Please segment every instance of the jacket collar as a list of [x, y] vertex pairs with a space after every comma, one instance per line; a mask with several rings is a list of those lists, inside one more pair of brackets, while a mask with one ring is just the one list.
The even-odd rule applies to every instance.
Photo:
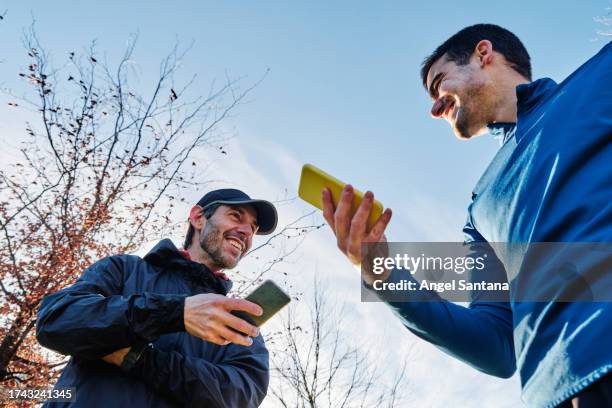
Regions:
[[144, 260], [154, 265], [173, 270], [177, 270], [198, 283], [202, 285], [211, 287], [216, 292], [225, 295], [228, 293], [232, 286], [231, 280], [225, 280], [214, 275], [210, 269], [206, 265], [186, 259], [179, 251], [170, 239], [163, 239], [148, 253], [145, 255]]
[[531, 110], [536, 105], [541, 102], [544, 97], [557, 87], [557, 83], [553, 80], [549, 78], [541, 78], [541, 79], [525, 84], [521, 84], [516, 87], [517, 103], [517, 115], [520, 116]]
[[[557, 87], [557, 83], [553, 80], [549, 78], [543, 78], [526, 84], [521, 84], [516, 87], [517, 103], [517, 117], [520, 117], [528, 112], [543, 100], [553, 89]], [[499, 140], [500, 146], [504, 144], [516, 134], [517, 123], [500, 122], [498, 123], [491, 123], [487, 125], [490, 134]]]
[[487, 125], [490, 134], [498, 141], [500, 146], [502, 146], [515, 134], [516, 128], [516, 123], [504, 122], [497, 122], [495, 123], [491, 123]]

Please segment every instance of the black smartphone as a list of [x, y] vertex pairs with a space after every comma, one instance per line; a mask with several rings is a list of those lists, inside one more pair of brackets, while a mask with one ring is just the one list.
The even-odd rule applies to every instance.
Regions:
[[263, 314], [260, 316], [255, 316], [243, 311], [232, 311], [232, 314], [245, 320], [251, 324], [259, 327], [290, 302], [290, 297], [278, 286], [271, 280], [266, 280], [245, 298], [245, 299], [258, 305], [263, 309]]

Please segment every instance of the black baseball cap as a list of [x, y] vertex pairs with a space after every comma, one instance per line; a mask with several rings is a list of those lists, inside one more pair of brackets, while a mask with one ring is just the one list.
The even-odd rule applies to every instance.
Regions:
[[257, 235], [266, 235], [272, 233], [276, 227], [278, 218], [276, 209], [271, 202], [264, 200], [250, 198], [247, 194], [240, 190], [234, 189], [218, 189], [210, 192], [203, 196], [196, 204], [204, 209], [212, 205], [219, 204], [232, 205], [249, 204], [254, 208], [257, 214], [257, 222], [259, 226]]

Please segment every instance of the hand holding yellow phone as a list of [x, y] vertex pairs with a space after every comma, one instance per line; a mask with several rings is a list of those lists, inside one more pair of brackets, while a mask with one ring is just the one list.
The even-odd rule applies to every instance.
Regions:
[[[334, 205], [337, 206], [340, 198], [341, 192], [347, 184], [328, 174], [322, 170], [310, 164], [305, 164], [302, 169], [298, 192], [299, 197], [319, 209], [323, 210], [322, 199], [322, 190], [327, 187], [331, 193]], [[368, 221], [368, 229], [372, 228], [383, 212], [383, 205], [378, 200], [374, 200]], [[354, 188], [354, 196], [351, 207], [351, 219], [362, 202], [364, 194]]]

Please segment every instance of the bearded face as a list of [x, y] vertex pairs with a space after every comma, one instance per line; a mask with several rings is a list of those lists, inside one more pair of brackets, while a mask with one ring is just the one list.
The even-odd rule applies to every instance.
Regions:
[[458, 65], [454, 62], [442, 58], [433, 65], [428, 76], [430, 93], [434, 102], [431, 112], [433, 117], [447, 120], [457, 137], [464, 140], [485, 132], [487, 125], [493, 121], [494, 113], [498, 106], [495, 97], [496, 93], [493, 85], [473, 61], [464, 65]]
[[215, 212], [205, 223], [199, 235], [199, 244], [209, 260], [213, 269], [230, 269], [234, 268], [250, 248], [253, 236], [257, 229], [255, 222], [256, 220], [256, 215], [253, 209], [247, 206], [238, 207], [220, 206]]
[[453, 121], [449, 122], [455, 134], [458, 138], [466, 140], [483, 132], [487, 125], [491, 121], [490, 116], [495, 108], [495, 104], [490, 93], [487, 90], [487, 84], [482, 81], [469, 81], [464, 86], [455, 90], [455, 97], [457, 101], [456, 108], [456, 114]]
[[205, 225], [200, 234], [199, 244], [203, 251], [208, 254], [209, 258], [213, 262], [217, 269], [231, 269], [235, 267], [240, 259], [241, 255], [236, 256], [225, 251], [223, 243], [224, 239], [222, 233], [214, 221], [208, 221]]

